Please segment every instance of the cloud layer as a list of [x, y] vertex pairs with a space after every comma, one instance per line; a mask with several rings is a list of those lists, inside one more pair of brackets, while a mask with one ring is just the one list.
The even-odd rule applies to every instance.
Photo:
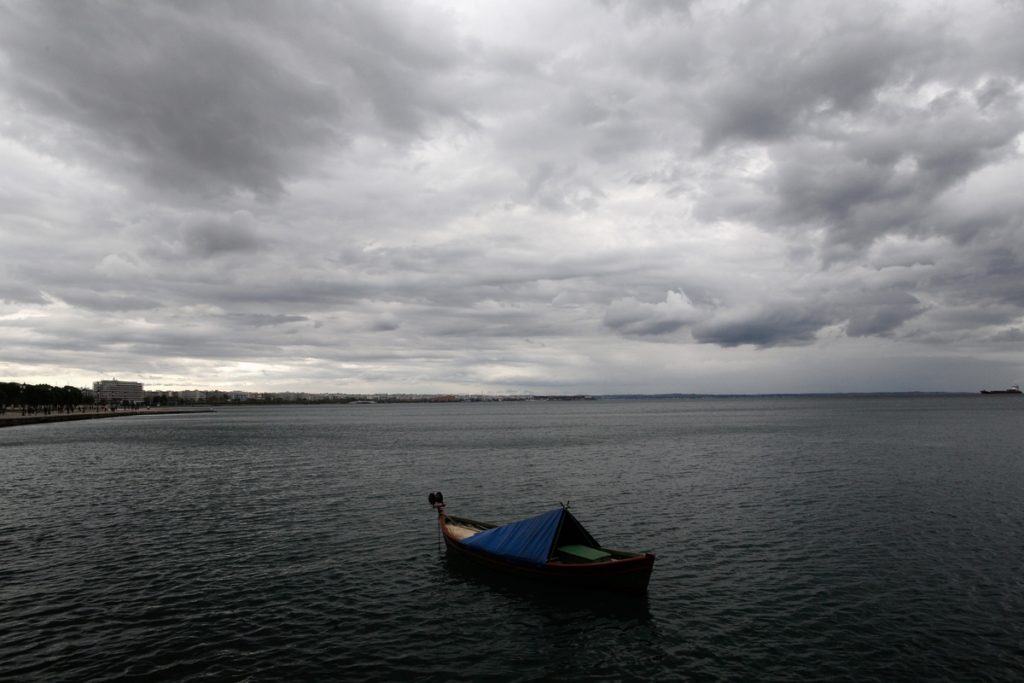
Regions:
[[84, 384], [103, 376], [139, 377], [149, 385], [328, 391], [752, 391], [966, 390], [1024, 381], [1024, 167], [1019, 150], [1024, 126], [1024, 5], [997, 1], [954, 4], [802, 2], [570, 3], [120, 3], [97, 0], [79, 3], [6, 3], [0, 13], [0, 375], [23, 381]]

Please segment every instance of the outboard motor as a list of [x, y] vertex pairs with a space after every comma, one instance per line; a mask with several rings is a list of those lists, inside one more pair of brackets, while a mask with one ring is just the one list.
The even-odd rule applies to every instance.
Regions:
[[428, 495], [428, 500], [431, 506], [438, 509], [443, 508], [444, 504], [443, 496], [441, 492], [437, 491], [438, 492], [433, 492]]

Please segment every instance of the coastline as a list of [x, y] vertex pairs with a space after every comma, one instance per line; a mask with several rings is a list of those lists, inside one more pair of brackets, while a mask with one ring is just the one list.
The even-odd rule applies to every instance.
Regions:
[[28, 415], [12, 414], [0, 415], [0, 428], [38, 424], [71, 421], [145, 415], [157, 415], [217, 412], [209, 408], [156, 408], [144, 410], [127, 410], [111, 412], [101, 411], [66, 413], [55, 413], [47, 415]]

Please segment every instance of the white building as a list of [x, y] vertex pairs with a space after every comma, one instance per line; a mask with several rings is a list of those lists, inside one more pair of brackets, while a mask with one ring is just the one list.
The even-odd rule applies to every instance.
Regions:
[[94, 382], [93, 387], [96, 403], [120, 405], [125, 402], [135, 404], [143, 403], [144, 397], [143, 384], [138, 382], [129, 382], [113, 379]]

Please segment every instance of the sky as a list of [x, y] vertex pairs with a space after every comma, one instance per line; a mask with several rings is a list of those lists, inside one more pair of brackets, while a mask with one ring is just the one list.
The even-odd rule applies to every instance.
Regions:
[[0, 1], [0, 380], [82, 386], [107, 377], [143, 382], [147, 388], [364, 393], [712, 393], [970, 391], [1024, 382], [1024, 1], [940, 2], [518, 0], [467, 2]]

